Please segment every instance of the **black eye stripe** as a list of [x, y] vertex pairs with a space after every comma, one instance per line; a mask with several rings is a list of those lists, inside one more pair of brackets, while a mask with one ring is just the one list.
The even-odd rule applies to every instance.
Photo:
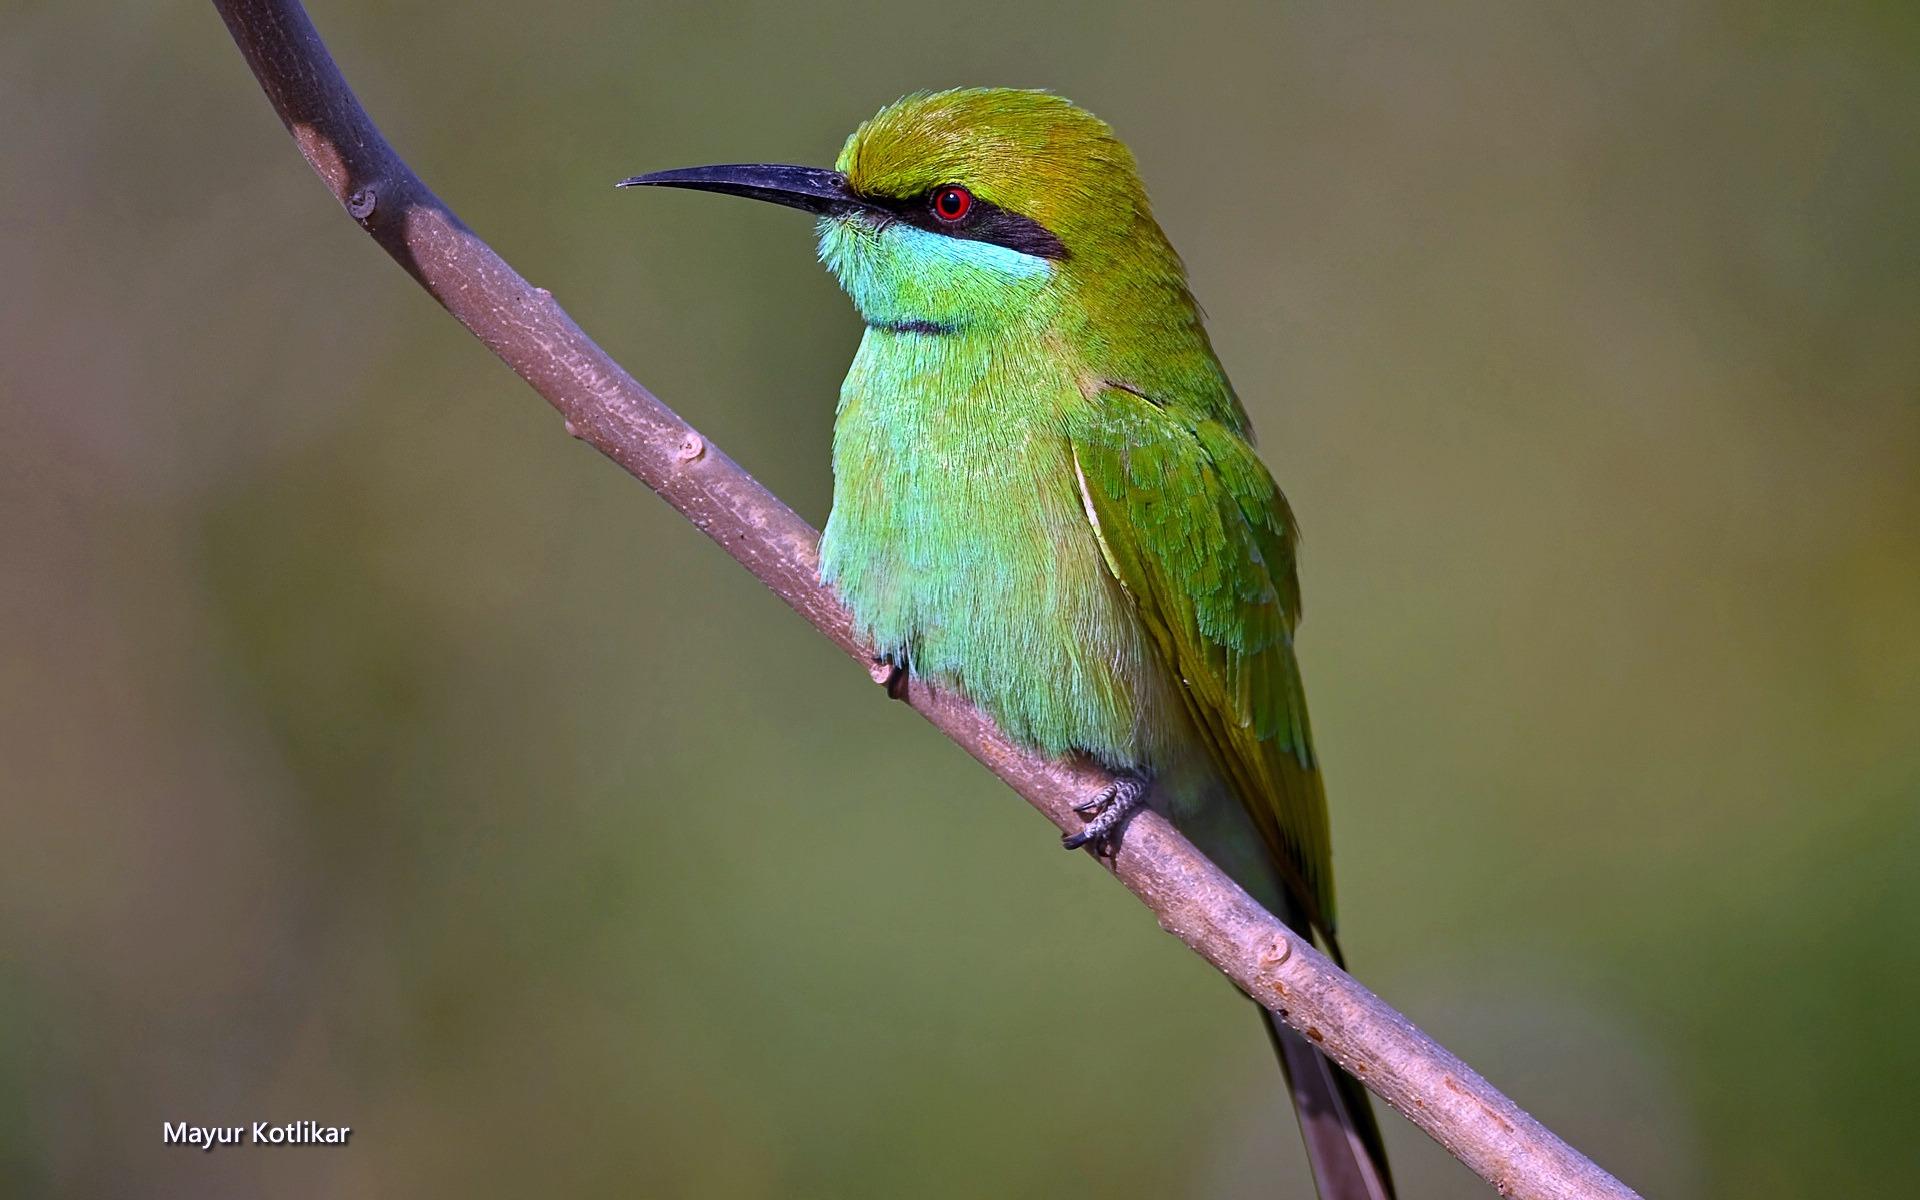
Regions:
[[936, 215], [933, 207], [939, 193], [951, 185], [942, 186], [909, 198], [863, 196], [866, 202], [884, 210], [902, 222], [940, 235], [987, 242], [1048, 259], [1062, 261], [1069, 257], [1067, 248], [1051, 230], [1029, 217], [1000, 207], [974, 193], [964, 215], [956, 221], [944, 221]]

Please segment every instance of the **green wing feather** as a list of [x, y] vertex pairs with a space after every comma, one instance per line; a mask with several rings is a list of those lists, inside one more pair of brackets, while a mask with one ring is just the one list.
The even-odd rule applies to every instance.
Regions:
[[1329, 827], [1323, 786], [1313, 752], [1293, 636], [1301, 615], [1295, 563], [1296, 528], [1286, 501], [1248, 442], [1234, 426], [1213, 416], [1157, 404], [1137, 393], [1110, 388], [1096, 398], [1094, 419], [1073, 433], [1073, 449], [1084, 499], [1108, 566], [1131, 598], [1165, 665], [1183, 682], [1182, 695], [1220, 773], [1244, 803], [1305, 917], [1333, 947], [1334, 913]]

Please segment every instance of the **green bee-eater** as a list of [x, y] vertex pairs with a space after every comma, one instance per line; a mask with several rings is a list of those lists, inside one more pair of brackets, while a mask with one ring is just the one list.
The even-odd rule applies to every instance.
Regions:
[[[833, 170], [761, 164], [672, 169], [624, 181], [738, 194], [817, 213], [820, 256], [852, 298], [867, 328], [841, 392], [833, 443], [834, 499], [821, 547], [822, 572], [881, 656], [906, 672], [954, 687], [985, 709], [1012, 738], [1050, 754], [1086, 753], [1119, 773], [1122, 783], [1084, 806], [1090, 822], [1066, 844], [1107, 847], [1131, 809], [1152, 802], [1250, 893], [1338, 958], [1327, 811], [1293, 644], [1300, 617], [1294, 517], [1251, 445], [1248, 419], [1212, 349], [1179, 259], [1154, 219], [1130, 152], [1101, 120], [1048, 92], [964, 88], [907, 97], [883, 109], [849, 137]], [[1269, 1018], [1322, 1196], [1332, 1200], [1393, 1194], [1366, 1093], [1277, 1020]]]

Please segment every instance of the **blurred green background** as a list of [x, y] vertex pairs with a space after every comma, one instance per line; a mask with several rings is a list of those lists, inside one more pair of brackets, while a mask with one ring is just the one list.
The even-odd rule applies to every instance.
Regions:
[[[9, 1196], [1309, 1196], [1266, 1042], [1242, 999], [984, 772], [899, 706], [653, 497], [586, 448], [353, 228], [299, 160], [209, 6], [10, 3], [0, 22], [0, 725], [0, 1168]], [[793, 213], [703, 195], [615, 193], [627, 173], [711, 160], [829, 161], [855, 123], [906, 89], [964, 83], [1047, 85], [1102, 113], [1129, 140], [1307, 536], [1304, 653], [1333, 801], [1346, 942], [1361, 976], [1576, 1144], [1651, 1197], [1910, 1196], [1920, 1157], [1913, 1088], [1920, 1057], [1920, 11], [1911, 4], [862, 4], [403, 4], [337, 0], [311, 11], [387, 134], [465, 218], [647, 382], [816, 524], [826, 516], [831, 404], [860, 329]], [[162, 1121], [351, 1124], [349, 1149], [163, 1148]], [[1407, 1200], [1491, 1194], [1396, 1117], [1389, 1128]]]

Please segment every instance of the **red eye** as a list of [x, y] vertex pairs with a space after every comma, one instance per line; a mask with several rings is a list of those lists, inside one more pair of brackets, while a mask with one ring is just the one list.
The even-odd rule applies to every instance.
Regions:
[[940, 220], [950, 223], [957, 222], [967, 214], [973, 202], [973, 198], [968, 190], [956, 185], [947, 185], [934, 190], [932, 201], [932, 207], [935, 214]]

